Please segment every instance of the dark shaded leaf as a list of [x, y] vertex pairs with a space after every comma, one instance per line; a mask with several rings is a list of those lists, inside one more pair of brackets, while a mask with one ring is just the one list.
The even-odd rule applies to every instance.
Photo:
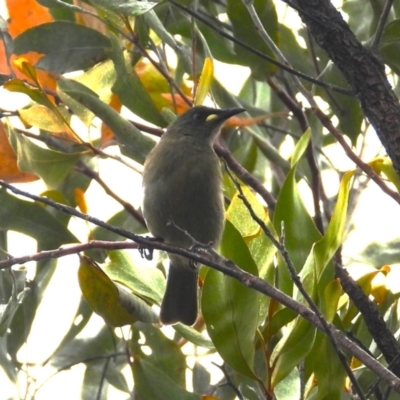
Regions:
[[87, 68], [102, 60], [105, 56], [106, 49], [110, 48], [111, 44], [108, 38], [97, 31], [76, 23], [64, 21], [57, 21], [50, 23], [46, 23], [29, 29], [24, 32], [15, 38], [14, 47], [14, 53], [18, 55], [33, 51], [40, 53], [45, 54], [38, 62], [35, 67], [61, 74]]

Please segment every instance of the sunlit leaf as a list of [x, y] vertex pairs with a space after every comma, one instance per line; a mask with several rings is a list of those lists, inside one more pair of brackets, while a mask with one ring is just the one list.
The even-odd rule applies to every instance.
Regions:
[[138, 320], [149, 322], [157, 322], [158, 318], [148, 305], [142, 300], [121, 287], [117, 286], [96, 264], [87, 259], [82, 259], [78, 272], [79, 283], [83, 294], [93, 310], [98, 314], [102, 316], [108, 325], [113, 326], [120, 326], [132, 324]]
[[202, 70], [198, 84], [194, 104], [197, 105], [202, 105], [208, 93], [209, 93], [212, 82], [214, 75], [214, 67], [213, 62], [211, 58], [206, 58], [204, 62], [203, 70]]
[[148, 153], [154, 146], [155, 142], [151, 139], [140, 132], [137, 128], [109, 106], [101, 101], [96, 95], [87, 88], [77, 82], [71, 81], [63, 80], [59, 82], [59, 88], [89, 109], [111, 128], [120, 142], [122, 152], [138, 162], [143, 163]]

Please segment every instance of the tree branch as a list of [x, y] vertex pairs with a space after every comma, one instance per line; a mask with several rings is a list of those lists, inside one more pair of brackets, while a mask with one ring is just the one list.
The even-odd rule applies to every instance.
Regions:
[[362, 46], [340, 14], [334, 7], [329, 0], [298, 0], [298, 11], [303, 21], [308, 27], [315, 40], [327, 53], [330, 58], [340, 70], [352, 88], [361, 105], [363, 112], [375, 129], [397, 172], [400, 176], [400, 137], [399, 133], [400, 119], [400, 104], [387, 79], [384, 66], [371, 49]]

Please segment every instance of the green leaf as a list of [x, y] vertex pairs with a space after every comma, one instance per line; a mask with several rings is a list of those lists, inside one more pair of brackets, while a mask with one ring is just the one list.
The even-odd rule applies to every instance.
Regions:
[[144, 135], [128, 121], [108, 105], [102, 102], [97, 95], [84, 86], [74, 81], [68, 81], [63, 79], [59, 81], [59, 88], [74, 99], [83, 104], [104, 122], [113, 131], [120, 143], [122, 153], [136, 161], [143, 164], [148, 152], [154, 147], [155, 143], [152, 139]]
[[388, 22], [385, 26], [383, 34], [381, 40], [379, 48], [380, 54], [382, 56], [384, 63], [388, 65], [397, 75], [400, 75], [400, 57], [399, 53], [400, 49], [400, 19], [395, 19], [395, 20]]
[[95, 30], [82, 25], [71, 22], [63, 21], [58, 21], [47, 23], [28, 29], [14, 39], [14, 53], [18, 55], [33, 51], [45, 54], [38, 62], [35, 67], [61, 74], [88, 68], [101, 60], [105, 58], [107, 49], [111, 47], [110, 41], [107, 37]]
[[309, 128], [300, 138], [297, 143], [294, 151], [291, 158], [291, 166], [292, 168], [296, 166], [301, 158], [304, 154], [308, 146], [311, 136], [311, 131]]
[[[136, 348], [141, 350], [143, 346], [151, 349], [151, 354], [145, 356], [147, 361], [161, 370], [171, 379], [177, 384], [182, 387], [185, 387], [186, 359], [178, 343], [166, 337], [162, 331], [158, 328], [149, 324], [138, 322], [131, 329], [137, 329], [141, 334], [137, 336], [143, 338], [146, 340], [141, 339], [139, 343], [132, 343], [137, 353]], [[136, 336], [134, 334], [132, 340], [135, 340]]]
[[44, 208], [39, 204], [23, 200], [11, 195], [4, 189], [0, 189], [0, 214], [1, 228], [5, 230], [14, 230], [23, 233], [36, 239], [41, 249], [45, 250], [51, 249], [55, 249], [66, 243], [79, 243], [78, 239], [60, 222], [54, 217]]
[[299, 370], [295, 369], [277, 385], [274, 390], [274, 395], [276, 396], [276, 400], [290, 400], [294, 399], [298, 397], [300, 392], [300, 381]]
[[148, 400], [201, 400], [201, 395], [190, 393], [185, 390], [174, 382], [165, 372], [145, 359], [145, 357], [137, 357], [132, 367], [135, 384], [135, 390], [140, 398]]
[[[316, 94], [329, 104], [334, 114], [339, 120], [339, 130], [349, 137], [353, 145], [356, 145], [357, 139], [362, 131], [363, 114], [358, 101], [355, 97], [337, 93], [335, 93], [334, 102], [325, 89], [318, 87], [316, 89]], [[349, 88], [348, 83], [342, 74], [334, 64], [328, 64], [328, 66], [320, 76], [321, 79], [326, 82], [340, 87]]]
[[34, 101], [39, 104], [49, 107], [51, 103], [48, 97], [44, 93], [44, 92], [37, 88], [32, 87], [23, 81], [17, 78], [14, 78], [6, 81], [4, 85], [4, 88], [12, 92], [17, 92], [25, 94], [31, 98]]
[[173, 326], [173, 328], [185, 339], [197, 346], [204, 347], [202, 348], [214, 349], [214, 345], [212, 341], [193, 328], [183, 324], [179, 323]]
[[[229, 366], [246, 376], [254, 378], [253, 363], [255, 349], [254, 340], [258, 324], [259, 302], [259, 294], [241, 284], [237, 281], [209, 268], [204, 283], [201, 302], [203, 314], [209, 335], [220, 355]], [[243, 239], [231, 223], [227, 221], [221, 247], [222, 254], [233, 261], [240, 267], [257, 276], [257, 268]]]
[[21, 171], [33, 173], [42, 178], [49, 188], [56, 188], [59, 183], [64, 180], [76, 163], [82, 157], [83, 153], [65, 153], [41, 147], [33, 143], [30, 139], [23, 135], [17, 133], [9, 126], [7, 126], [7, 131], [11, 145], [18, 158], [18, 166]]
[[154, 323], [158, 322], [158, 318], [150, 306], [140, 298], [127, 291], [126, 289], [115, 284], [99, 266], [88, 259], [82, 257], [82, 261], [78, 270], [78, 275], [79, 283], [82, 293], [94, 312], [102, 316], [106, 323], [113, 327], [120, 327], [126, 325], [130, 325], [137, 321], [141, 321], [149, 323]]
[[165, 279], [161, 271], [155, 268], [142, 267], [133, 262], [129, 256], [128, 253], [120, 250], [113, 250], [108, 252], [110, 262], [104, 266], [104, 270], [111, 279], [124, 285], [138, 295], [155, 303], [160, 304], [165, 290]]
[[[296, 172], [295, 166], [288, 174], [279, 194], [274, 215], [274, 225], [277, 232], [281, 232], [281, 223], [284, 222], [285, 236], [285, 245], [292, 261], [297, 272], [299, 272], [305, 263], [313, 244], [321, 238], [321, 235], [315, 226], [313, 221], [303, 203], [303, 201], [298, 190], [295, 178]], [[278, 287], [286, 293], [291, 293], [293, 285], [288, 273], [286, 265], [281, 261], [278, 270], [280, 278]]]
[[[25, 287], [26, 270], [14, 271], [10, 269], [6, 271], [12, 276], [12, 292], [10, 298], [6, 304], [0, 304], [0, 337], [4, 336], [7, 331], [12, 320], [16, 312], [20, 305], [23, 301], [29, 289]], [[23, 287], [18, 287], [17, 282], [17, 278], [20, 284], [21, 278]]]
[[320, 344], [311, 355], [313, 359], [315, 377], [318, 385], [318, 399], [341, 400], [342, 396], [345, 391], [345, 383], [347, 375], [340, 361], [329, 340], [326, 336], [323, 336]]
[[[101, 354], [115, 354], [118, 342], [112, 331], [108, 326], [104, 325], [95, 333], [97, 335], [78, 339], [76, 338], [68, 342], [54, 353], [50, 359], [49, 364], [55, 368], [62, 368], [68, 365], [73, 365], [86, 361], [89, 367], [91, 366], [92, 359], [97, 357]], [[126, 354], [122, 357], [126, 360]], [[118, 359], [122, 359], [120, 355]]]
[[338, 248], [343, 243], [344, 232], [347, 216], [347, 208], [350, 189], [350, 181], [356, 171], [355, 170], [345, 173], [341, 182], [338, 196], [331, 219], [327, 228], [325, 236], [315, 245], [315, 256], [317, 272], [318, 276], [319, 276], [326, 265], [331, 259]]
[[[107, 60], [86, 71], [84, 74], [73, 79], [75, 81], [80, 83], [98, 95], [99, 99], [105, 103], [109, 103], [112, 96], [112, 87], [116, 80], [116, 73], [113, 62], [111, 60]], [[88, 126], [90, 125], [95, 115], [80, 103], [68, 96], [60, 90], [57, 91], [62, 101]]]
[[[232, 25], [234, 36], [259, 51], [273, 58], [273, 54], [259, 34], [243, 2], [234, 0], [228, 0], [227, 5], [227, 13]], [[260, 80], [264, 80], [265, 76], [275, 71], [277, 68], [267, 61], [262, 59], [257, 55], [245, 49], [240, 45], [234, 44], [235, 51], [237, 55], [237, 62], [243, 65], [250, 67], [254, 76]], [[255, 0], [253, 3], [257, 13], [264, 27], [269, 34], [273, 41], [277, 44], [279, 43], [278, 22], [275, 7], [271, 0]]]
[[126, 16], [137, 16], [143, 14], [147, 12], [153, 8], [159, 3], [155, 2], [142, 2], [135, 0], [89, 0], [94, 6], [104, 8]]
[[271, 380], [271, 384], [273, 388], [286, 377], [290, 374], [295, 367], [303, 360], [312, 349], [316, 333], [316, 328], [301, 317], [297, 317], [294, 324], [285, 336], [281, 340], [275, 348], [270, 359], [273, 361], [273, 371]]
[[140, 80], [135, 70], [130, 65], [125, 58], [120, 46], [120, 44], [115, 35], [111, 35], [112, 48], [110, 56], [114, 64], [117, 74], [117, 80], [113, 87], [113, 92], [118, 95], [122, 103], [134, 113], [149, 122], [162, 127], [166, 126], [166, 122], [162, 117], [152, 100], [148, 92]]

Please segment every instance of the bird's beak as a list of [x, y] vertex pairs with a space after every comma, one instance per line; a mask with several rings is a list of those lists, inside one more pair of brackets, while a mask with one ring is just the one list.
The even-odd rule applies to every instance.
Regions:
[[242, 112], [246, 111], [245, 109], [241, 108], [229, 108], [231, 109], [226, 109], [220, 110], [216, 116], [215, 121], [224, 121], [237, 114]]

